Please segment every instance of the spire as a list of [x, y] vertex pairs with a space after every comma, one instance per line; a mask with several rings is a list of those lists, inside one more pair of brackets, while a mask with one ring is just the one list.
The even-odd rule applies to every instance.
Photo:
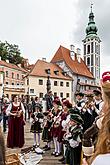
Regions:
[[91, 2], [91, 14], [92, 12], [92, 8], [93, 4]]
[[94, 14], [92, 10], [92, 8], [93, 4], [91, 2], [91, 11], [89, 15], [89, 21], [88, 25], [86, 29], [86, 32], [87, 36], [90, 35], [97, 35], [97, 32], [98, 30], [95, 24], [94, 18]]

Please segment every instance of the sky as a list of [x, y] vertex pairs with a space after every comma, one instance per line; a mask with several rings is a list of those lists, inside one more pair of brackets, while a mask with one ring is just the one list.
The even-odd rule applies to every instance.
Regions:
[[82, 39], [84, 39], [86, 35], [85, 30], [87, 26], [88, 22], [88, 18], [90, 11], [90, 6], [93, 2], [93, 13], [94, 11], [96, 25], [98, 29], [98, 35], [101, 40], [101, 72], [105, 71], [110, 70], [110, 48], [109, 50], [110, 42], [110, 1], [108, 0], [101, 1], [99, 0], [41, 0], [0, 0], [0, 39], [2, 42], [7, 41], [12, 44], [18, 45], [20, 50], [23, 57], [29, 59], [29, 63], [35, 63], [39, 59], [46, 58], [49, 62], [59, 47], [61, 45], [69, 49], [71, 44], [75, 45], [75, 48], [80, 47], [83, 55]]

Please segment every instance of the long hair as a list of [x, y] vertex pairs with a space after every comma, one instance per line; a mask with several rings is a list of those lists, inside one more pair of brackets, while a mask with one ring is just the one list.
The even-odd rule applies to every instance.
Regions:
[[110, 153], [110, 82], [105, 82], [101, 84], [102, 87], [103, 97], [105, 105], [103, 108], [105, 108], [104, 111], [105, 112], [104, 117], [102, 122], [102, 126], [100, 130], [99, 131], [98, 139], [95, 152], [93, 156], [90, 160], [89, 163], [91, 164], [92, 162], [96, 157], [97, 156], [100, 154], [103, 154]]

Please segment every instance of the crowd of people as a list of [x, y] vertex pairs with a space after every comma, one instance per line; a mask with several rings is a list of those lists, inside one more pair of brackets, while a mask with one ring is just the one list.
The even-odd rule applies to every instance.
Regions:
[[33, 134], [33, 147], [39, 147], [42, 139], [45, 144], [43, 150], [51, 152], [52, 142], [54, 146], [54, 151], [50, 154], [56, 157], [62, 156], [60, 160], [63, 164], [74, 165], [82, 165], [80, 164], [87, 165], [91, 164], [94, 165], [99, 165], [103, 164], [102, 158], [107, 163], [104, 165], [108, 165], [110, 161], [110, 115], [110, 72], [106, 72], [102, 75], [101, 86], [101, 90], [95, 90], [91, 93], [84, 95], [84, 93], [78, 92], [75, 96], [75, 103], [73, 104], [66, 98], [61, 99], [57, 96], [53, 97], [51, 90], [45, 95], [46, 109], [44, 112], [43, 108], [43, 104], [38, 97], [32, 98], [29, 102], [29, 99], [23, 100], [19, 99], [15, 94], [12, 101], [10, 101], [4, 97], [2, 106], [3, 122], [3, 132], [7, 132], [7, 122], [8, 125], [7, 147], [12, 148], [17, 147], [22, 148], [25, 142], [24, 133], [24, 128], [27, 119], [31, 122], [30, 130]]

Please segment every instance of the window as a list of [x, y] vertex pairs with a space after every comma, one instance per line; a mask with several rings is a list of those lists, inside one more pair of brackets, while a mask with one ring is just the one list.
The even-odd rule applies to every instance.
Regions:
[[19, 85], [19, 83], [16, 84]]
[[93, 61], [94, 63], [93, 58], [93, 54], [91, 54], [91, 66], [93, 66]]
[[93, 53], [93, 47], [94, 49], [93, 45], [93, 42], [91, 42], [91, 53]]
[[69, 87], [69, 82], [66, 82], [66, 87]]
[[61, 91], [60, 96], [62, 99], [63, 97], [63, 93]]
[[66, 93], [66, 98], [70, 97], [69, 96], [69, 93]]
[[19, 79], [19, 74], [17, 74], [17, 79]]
[[86, 85], [87, 84], [87, 80], [85, 80]]
[[5, 83], [8, 85], [8, 82]]
[[43, 80], [39, 79], [39, 85], [43, 85]]
[[58, 96], [57, 95], [57, 92], [54, 92], [54, 97]]
[[6, 71], [6, 77], [10, 76], [8, 75], [8, 71]]
[[87, 60], [87, 64], [89, 67], [90, 63], [90, 57], [88, 57]]
[[29, 79], [27, 79], [27, 85], [29, 85]]
[[39, 93], [39, 98], [43, 98], [43, 93]]
[[30, 89], [30, 93], [34, 93], [34, 89]]
[[14, 83], [11, 84], [14, 85]]
[[86, 55], [86, 45], [84, 45], [84, 55]]
[[61, 86], [63, 86], [63, 82], [61, 80], [60, 85]]
[[90, 45], [88, 45], [87, 48], [87, 54], [90, 54]]
[[14, 73], [12, 71], [12, 78], [14, 78]]
[[54, 81], [54, 86], [58, 86], [58, 85], [57, 81]]

